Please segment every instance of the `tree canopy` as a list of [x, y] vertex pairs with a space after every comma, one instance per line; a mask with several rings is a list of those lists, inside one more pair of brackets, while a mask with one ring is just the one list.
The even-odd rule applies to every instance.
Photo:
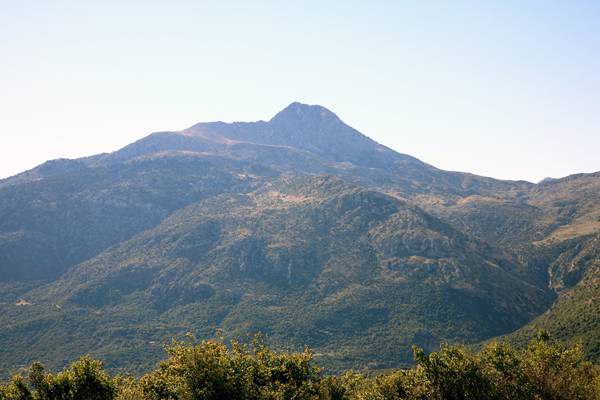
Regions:
[[277, 400], [578, 400], [600, 400], [600, 369], [584, 359], [581, 346], [571, 347], [550, 343], [547, 336], [542, 334], [523, 349], [516, 349], [503, 342], [489, 343], [477, 354], [462, 346], [444, 345], [437, 351], [427, 354], [419, 347], [414, 348], [415, 368], [367, 374], [348, 371], [340, 375], [325, 375], [315, 363], [309, 349], [296, 353], [278, 352], [265, 345], [259, 337], [249, 344], [218, 340], [175, 342], [166, 347], [167, 357], [152, 371], [139, 378], [128, 376], [109, 376], [103, 369], [101, 362], [84, 356], [59, 373], [50, 373], [39, 363], [34, 363], [23, 375], [15, 375], [7, 385], [0, 385], [0, 400]]

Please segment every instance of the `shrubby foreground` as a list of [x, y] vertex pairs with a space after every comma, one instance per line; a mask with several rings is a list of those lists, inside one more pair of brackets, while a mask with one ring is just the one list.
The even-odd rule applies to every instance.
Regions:
[[312, 355], [308, 349], [300, 353], [275, 352], [258, 340], [249, 345], [224, 341], [175, 342], [166, 349], [168, 356], [156, 369], [138, 379], [133, 377], [119, 376], [111, 377], [103, 370], [101, 362], [85, 356], [61, 372], [49, 373], [40, 363], [34, 363], [25, 374], [14, 376], [8, 385], [0, 386], [0, 400], [242, 400], [316, 399], [323, 400], [443, 400], [447, 399], [498, 400], [542, 399], [555, 400], [600, 399], [600, 368], [584, 360], [581, 347], [566, 348], [562, 345], [549, 343], [547, 335], [541, 334], [526, 349], [518, 350], [505, 343], [497, 342], [489, 344], [476, 354], [463, 347], [444, 345], [436, 352], [427, 355], [419, 348], [414, 348], [416, 367], [369, 376], [350, 371], [338, 376], [324, 375], [314, 363]]

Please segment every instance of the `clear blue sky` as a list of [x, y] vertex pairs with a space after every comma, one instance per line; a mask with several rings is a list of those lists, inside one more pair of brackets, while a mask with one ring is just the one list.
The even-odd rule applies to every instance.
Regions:
[[385, 145], [445, 169], [466, 171], [500, 178], [538, 180], [545, 177], [600, 170], [600, 1], [313, 1], [122, 1], [4, 0], [0, 6], [0, 178], [12, 175], [49, 159], [89, 155], [118, 148], [153, 131], [182, 129], [198, 121], [267, 119], [293, 100], [326, 106], [351, 125]]

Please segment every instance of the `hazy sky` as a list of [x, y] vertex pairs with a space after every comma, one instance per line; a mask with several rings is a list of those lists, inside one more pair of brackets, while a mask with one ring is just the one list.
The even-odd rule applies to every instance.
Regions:
[[83, 156], [117, 149], [153, 131], [182, 129], [202, 120], [265, 120], [293, 101], [322, 105], [337, 113], [344, 121], [383, 144], [445, 169], [466, 171], [499, 178], [537, 180], [545, 177], [600, 170], [600, 1], [311, 1], [121, 1], [0, 0], [0, 177], [6, 177], [53, 158]]

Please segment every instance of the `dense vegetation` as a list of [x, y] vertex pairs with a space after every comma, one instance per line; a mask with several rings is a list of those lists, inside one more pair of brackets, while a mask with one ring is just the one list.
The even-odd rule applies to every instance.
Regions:
[[575, 251], [571, 251], [567, 258], [564, 252], [562, 261], [559, 265], [568, 266], [570, 274], [583, 271], [582, 276], [575, 285], [560, 292], [558, 299], [549, 310], [505, 339], [515, 343], [524, 343], [535, 335], [538, 330], [544, 329], [554, 338], [570, 344], [581, 343], [584, 351], [588, 358], [595, 362], [600, 362], [600, 236], [598, 235], [580, 244]]
[[0, 182], [0, 349], [12, 349], [0, 357], [0, 379], [39, 359], [50, 369], [60, 370], [85, 353], [102, 360], [108, 374], [148, 372], [163, 355], [161, 345], [190, 331], [200, 339], [210, 338], [218, 328], [239, 339], [260, 330], [268, 335], [269, 344], [295, 352], [307, 343], [315, 352], [315, 361], [330, 373], [353, 368], [375, 371], [412, 365], [412, 343], [430, 352], [443, 342], [473, 344], [521, 329], [505, 339], [522, 347], [542, 328], [569, 345], [580, 342], [587, 359], [600, 362], [600, 200], [600, 173], [577, 175], [538, 183], [506, 181], [441, 170], [374, 142], [322, 107], [294, 103], [270, 120], [251, 123], [201, 123], [183, 131], [154, 133], [116, 152], [74, 160], [56, 160]]
[[[394, 197], [353, 185], [333, 176], [281, 178], [246, 194], [224, 194], [189, 205], [168, 217], [161, 224], [71, 269], [65, 276], [25, 296], [33, 304], [19, 307], [11, 303], [0, 316], [0, 345], [14, 348], [0, 366], [0, 371], [38, 359], [57, 369], [93, 348], [93, 356], [104, 359], [110, 371], [132, 367], [146, 370], [160, 358], [160, 346], [147, 343], [163, 343], [188, 331], [200, 338], [209, 338], [218, 328], [237, 338], [258, 331], [268, 334], [272, 343], [297, 350], [306, 344], [314, 348], [323, 367], [337, 371], [350, 368], [382, 369], [407, 365], [412, 361], [412, 343], [431, 351], [444, 341], [476, 342], [517, 329], [544, 310], [553, 298], [520, 277], [519, 266], [495, 248]], [[33, 355], [29, 360], [23, 360], [24, 353]]]
[[267, 400], [314, 400], [455, 400], [463, 399], [480, 400], [592, 400], [600, 398], [600, 369], [583, 360], [581, 347], [568, 348], [548, 343], [546, 335], [542, 333], [526, 349], [518, 351], [506, 344], [498, 342], [489, 344], [476, 355], [462, 347], [443, 345], [439, 351], [426, 354], [420, 348], [414, 347], [415, 369], [395, 370], [375, 376], [367, 376], [349, 371], [341, 375], [325, 376], [313, 362], [309, 349], [299, 353], [286, 353], [273, 351], [258, 339], [249, 345], [231, 342], [226, 345], [223, 341], [176, 342], [167, 348], [168, 358], [155, 369], [139, 379], [121, 376], [110, 377], [102, 368], [102, 363], [85, 356], [61, 372], [53, 374], [46, 371], [40, 363], [34, 363], [25, 373], [25, 378], [17, 374], [7, 386], [0, 386], [0, 400]]

